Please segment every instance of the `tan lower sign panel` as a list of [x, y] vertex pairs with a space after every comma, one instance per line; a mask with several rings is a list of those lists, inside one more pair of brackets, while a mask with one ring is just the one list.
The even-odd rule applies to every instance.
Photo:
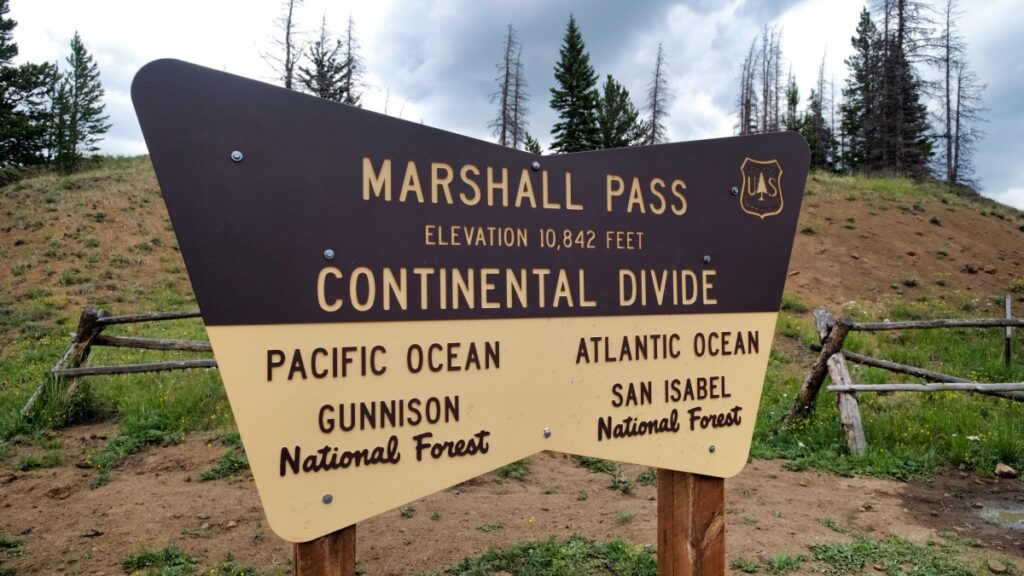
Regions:
[[542, 450], [554, 450], [714, 476], [728, 477], [742, 469], [748, 454], [807, 173], [808, 149], [798, 134], [785, 133], [550, 156], [532, 155], [177, 61], [156, 61], [139, 72], [133, 85], [133, 100], [270, 525], [286, 540], [307, 541]]
[[690, 315], [684, 323], [676, 316], [435, 321], [360, 325], [313, 324], [250, 326], [213, 326], [208, 329], [239, 428], [245, 436], [248, 456], [272, 529], [287, 540], [303, 541], [424, 496], [545, 449], [725, 477], [735, 475], [746, 463], [777, 314]]

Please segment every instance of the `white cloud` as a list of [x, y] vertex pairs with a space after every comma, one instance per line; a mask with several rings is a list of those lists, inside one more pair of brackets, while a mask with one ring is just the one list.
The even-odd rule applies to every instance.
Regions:
[[1021, 210], [1024, 210], [1024, 187], [1015, 187], [1001, 191], [992, 193], [991, 196], [994, 200]]

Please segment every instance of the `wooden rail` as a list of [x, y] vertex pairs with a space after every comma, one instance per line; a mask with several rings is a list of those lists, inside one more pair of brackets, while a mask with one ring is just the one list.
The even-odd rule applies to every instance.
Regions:
[[[83, 311], [69, 347], [49, 372], [51, 377], [61, 382], [67, 379], [67, 385], [62, 394], [65, 401], [73, 397], [79, 385], [79, 378], [93, 376], [143, 373], [184, 369], [217, 368], [216, 360], [210, 359], [194, 359], [113, 366], [84, 367], [94, 346], [101, 346], [152, 350], [179, 351], [204, 353], [212, 351], [210, 343], [205, 341], [147, 338], [109, 335], [102, 333], [106, 327], [113, 325], [195, 318], [202, 317], [199, 311], [159, 312], [120, 316], [112, 316], [104, 311], [86, 307]], [[21, 412], [23, 417], [31, 418], [34, 407], [45, 390], [49, 380], [44, 380], [29, 398]]]
[[[856, 323], [845, 317], [835, 320], [826, 309], [817, 309], [813, 313], [821, 342], [819, 354], [795, 398], [793, 405], [783, 422], [787, 427], [809, 414], [826, 375], [831, 376], [832, 384], [826, 389], [835, 393], [842, 427], [852, 453], [864, 453], [867, 447], [856, 394], [860, 392], [908, 392], [961, 391], [979, 393], [1024, 402], [1024, 383], [981, 383], [929, 370], [843, 350], [845, 340], [850, 332], [919, 329], [962, 328], [1005, 328], [1003, 357], [1006, 364], [1010, 363], [1012, 328], [1024, 326], [1024, 319], [1012, 318], [1010, 295], [1005, 296], [1005, 318], [957, 319], [946, 319], [915, 321]], [[928, 380], [930, 384], [856, 384], [852, 382], [846, 364], [847, 360], [860, 364], [871, 366]]]

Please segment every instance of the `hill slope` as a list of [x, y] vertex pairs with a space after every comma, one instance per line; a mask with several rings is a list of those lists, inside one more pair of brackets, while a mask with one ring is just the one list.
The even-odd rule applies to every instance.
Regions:
[[[111, 160], [94, 170], [70, 177], [40, 176], [0, 190], [0, 510], [0, 541], [18, 553], [0, 554], [0, 574], [10, 567], [20, 575], [117, 572], [145, 546], [175, 545], [215, 573], [238, 573], [236, 561], [269, 574], [287, 574], [291, 546], [270, 533], [245, 464], [225, 481], [197, 482], [203, 474], [242, 457], [230, 432], [231, 416], [215, 370], [99, 379], [92, 391], [102, 422], [41, 433], [18, 422], [17, 411], [62, 351], [83, 305], [99, 306], [118, 314], [195, 307], [186, 275], [148, 159]], [[850, 309], [874, 318], [905, 300], [925, 300], [989, 316], [1002, 312], [993, 297], [1020, 285], [1024, 236], [1021, 213], [984, 200], [962, 198], [939, 189], [895, 179], [855, 179], [816, 174], [809, 183], [787, 283], [789, 310], [780, 316], [780, 334], [796, 323], [805, 335], [811, 320], [793, 302]], [[970, 476], [959, 469], [943, 470], [930, 483], [901, 483], [874, 478], [841, 478], [818, 472], [795, 472], [779, 461], [756, 461], [727, 483], [728, 559], [746, 566], [810, 552], [810, 545], [898, 535], [965, 558], [972, 570], [946, 573], [980, 573], [989, 559], [1024, 565], [1024, 547], [1016, 531], [987, 523], [980, 506], [1009, 508], [1024, 500], [1024, 484]], [[493, 472], [361, 523], [357, 556], [366, 574], [406, 574], [443, 567], [496, 545], [575, 534], [602, 539], [617, 537], [648, 546], [655, 543], [656, 502], [649, 469], [628, 465], [618, 469], [619, 489], [609, 490], [609, 475], [588, 472], [566, 455], [546, 453], [529, 458], [532, 474], [518, 481]], [[758, 421], [770, 428], [806, 370], [811, 358], [799, 338], [778, 338]], [[941, 430], [963, 438], [982, 433], [962, 413], [977, 412], [987, 419], [1020, 422], [1021, 405], [969, 403], [947, 398], [939, 409], [959, 414]], [[909, 403], [887, 411], [863, 400], [870, 433], [884, 430], [879, 413], [893, 413], [900, 426], [925, 412]], [[876, 460], [899, 464], [938, 438], [922, 427], [898, 455]], [[801, 450], [809, 437], [838, 442], [838, 420], [819, 408], [818, 424], [832, 433], [790, 438]], [[1006, 461], [1023, 464], [1019, 428], [1006, 434]], [[198, 338], [203, 328], [196, 322], [173, 333], [167, 337]], [[823, 565], [812, 560], [791, 574], [821, 574]], [[808, 452], [826, 455], [836, 447], [808, 441]], [[150, 450], [146, 447], [167, 442], [177, 445]]]

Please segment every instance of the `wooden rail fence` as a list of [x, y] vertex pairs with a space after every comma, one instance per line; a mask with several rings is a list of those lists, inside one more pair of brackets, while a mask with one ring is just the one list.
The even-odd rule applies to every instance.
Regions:
[[[73, 335], [71, 344], [51, 370], [51, 375], [59, 381], [67, 380], [67, 386], [62, 395], [65, 401], [72, 398], [77, 390], [80, 378], [93, 376], [140, 373], [199, 368], [217, 368], [215, 359], [192, 359], [150, 363], [109, 366], [85, 366], [93, 347], [102, 346], [154, 350], [200, 352], [212, 352], [210, 342], [201, 341], [118, 336], [103, 334], [104, 329], [113, 325], [161, 321], [201, 317], [200, 311], [185, 311], [154, 313], [120, 316], [112, 316], [101, 310], [87, 308], [82, 311], [77, 329]], [[45, 380], [34, 392], [22, 409], [22, 417], [31, 418], [34, 406], [46, 389], [47, 381]]]
[[[832, 384], [826, 388], [835, 393], [842, 427], [849, 448], [853, 453], [862, 454], [867, 448], [856, 392], [927, 392], [949, 390], [972, 392], [1024, 402], [1024, 383], [981, 383], [945, 374], [843, 350], [845, 339], [851, 331], [874, 331], [953, 328], [1005, 328], [1003, 356], [1006, 363], [1010, 363], [1012, 328], [1024, 327], [1024, 319], [1012, 318], [1010, 298], [1007, 294], [1005, 301], [1005, 318], [961, 319], [945, 319], [922, 321], [855, 323], [845, 317], [835, 320], [827, 309], [817, 309], [813, 313], [821, 343], [820, 352], [795, 398], [794, 403], [783, 422], [787, 427], [809, 414], [826, 375], [830, 376]], [[863, 365], [875, 367], [924, 379], [931, 383], [853, 384], [847, 365], [847, 360]]]

